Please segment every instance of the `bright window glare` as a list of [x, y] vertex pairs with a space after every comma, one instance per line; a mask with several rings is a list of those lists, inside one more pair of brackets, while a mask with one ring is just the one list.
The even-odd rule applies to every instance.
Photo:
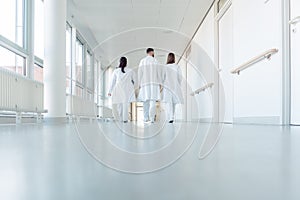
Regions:
[[[0, 58], [1, 56], [0, 63], [0, 67], [12, 71], [16, 72], [20, 74], [23, 74], [23, 72], [25, 65], [25, 59], [22, 57], [12, 52], [7, 49], [0, 46]], [[6, 59], [1, 59], [4, 58]]]
[[92, 56], [91, 54], [87, 52], [86, 61], [86, 68], [87, 78], [86, 76], [87, 80], [87, 86], [91, 91], [93, 88], [93, 82], [92, 77], [93, 79], [92, 75], [93, 71], [92, 73]]
[[76, 47], [76, 61], [75, 66], [76, 64], [76, 70], [75, 68], [76, 75], [75, 77], [77, 82], [81, 83], [82, 85], [83, 83], [83, 48], [84, 48], [82, 43], [78, 40], [76, 40], [75, 49]]
[[0, 33], [1, 35], [10, 40], [21, 46], [23, 46], [23, 28], [24, 30], [23, 21], [23, 0], [0, 0], [0, 28], [1, 26]]
[[71, 30], [70, 26], [67, 25], [66, 32], [66, 76], [69, 78], [71, 78], [71, 63], [72, 45], [71, 47], [72, 37]]
[[[35, 0], [35, 4], [34, 23], [34, 47], [35, 55], [40, 58], [43, 59], [44, 59], [44, 4], [42, 0]], [[0, 0], [2, 1], [4, 0]]]
[[71, 72], [71, 68], [72, 56], [71, 58], [72, 52], [72, 33], [71, 28], [67, 23], [66, 30], [66, 92], [67, 94], [71, 94], [71, 79], [72, 75]]
[[34, 66], [34, 79], [40, 82], [43, 82], [43, 68], [40, 66], [36, 64]]

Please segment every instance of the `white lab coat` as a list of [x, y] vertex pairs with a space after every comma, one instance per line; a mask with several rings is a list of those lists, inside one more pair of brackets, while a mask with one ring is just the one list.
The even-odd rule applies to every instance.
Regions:
[[113, 73], [109, 91], [112, 95], [112, 103], [115, 104], [120, 104], [129, 103], [135, 101], [136, 101], [135, 94], [135, 86], [136, 80], [134, 71], [132, 69], [128, 69], [128, 67], [124, 68], [125, 73], [122, 72], [120, 68], [115, 69]]
[[164, 67], [162, 79], [163, 79], [162, 84], [163, 88], [162, 97], [162, 102], [169, 103], [179, 104], [183, 104], [184, 100], [183, 95], [181, 90], [182, 74], [180, 67], [176, 64], [168, 64], [164, 66]]
[[138, 77], [140, 89], [138, 99], [143, 102], [151, 100], [156, 101], [161, 99], [160, 90], [160, 86], [162, 79], [161, 77], [162, 73], [162, 66], [158, 64], [157, 60], [153, 57], [152, 56], [148, 56], [146, 57], [140, 61], [138, 72]]

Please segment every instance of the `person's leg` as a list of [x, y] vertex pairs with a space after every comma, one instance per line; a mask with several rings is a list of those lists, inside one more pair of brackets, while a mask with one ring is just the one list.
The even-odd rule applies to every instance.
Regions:
[[153, 122], [154, 122], [154, 120], [156, 112], [156, 101], [155, 100], [151, 100], [150, 102], [149, 113], [150, 121]]
[[175, 119], [175, 114], [176, 104], [174, 103], [172, 103], [172, 117], [171, 115], [173, 122]]
[[123, 122], [128, 122], [128, 107], [129, 107], [128, 103], [123, 103], [123, 109], [122, 113], [123, 111], [122, 115], [123, 114], [122, 118]]
[[174, 121], [175, 110], [176, 104], [172, 103], [167, 103], [167, 115], [169, 122], [169, 123], [173, 123]]
[[147, 121], [149, 121], [149, 111], [150, 101], [148, 100], [146, 101], [144, 101], [143, 104], [144, 115], [144, 119], [145, 123]]
[[118, 117], [119, 119], [117, 120], [122, 121], [123, 113], [123, 107], [121, 103], [117, 105]]

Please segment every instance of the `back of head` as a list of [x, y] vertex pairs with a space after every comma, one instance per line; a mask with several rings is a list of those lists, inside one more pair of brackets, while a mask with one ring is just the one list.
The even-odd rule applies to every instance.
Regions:
[[127, 66], [127, 58], [125, 57], [121, 57], [120, 60], [119, 68], [121, 68], [121, 70], [124, 74], [125, 72], [124, 68]]
[[146, 53], [151, 56], [154, 57], [154, 49], [152, 48], [147, 48]]
[[167, 59], [167, 64], [174, 64], [175, 62], [175, 54], [173, 53], [169, 53]]

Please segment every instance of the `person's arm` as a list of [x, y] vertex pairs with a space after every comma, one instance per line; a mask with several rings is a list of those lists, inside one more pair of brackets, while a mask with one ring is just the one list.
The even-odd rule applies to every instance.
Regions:
[[114, 71], [112, 77], [112, 78], [109, 89], [108, 96], [111, 96], [112, 94], [112, 92], [115, 86], [117, 77], [116, 76], [116, 71]]
[[137, 81], [136, 74], [133, 69], [131, 72], [131, 80], [134, 86], [135, 89], [137, 86]]

